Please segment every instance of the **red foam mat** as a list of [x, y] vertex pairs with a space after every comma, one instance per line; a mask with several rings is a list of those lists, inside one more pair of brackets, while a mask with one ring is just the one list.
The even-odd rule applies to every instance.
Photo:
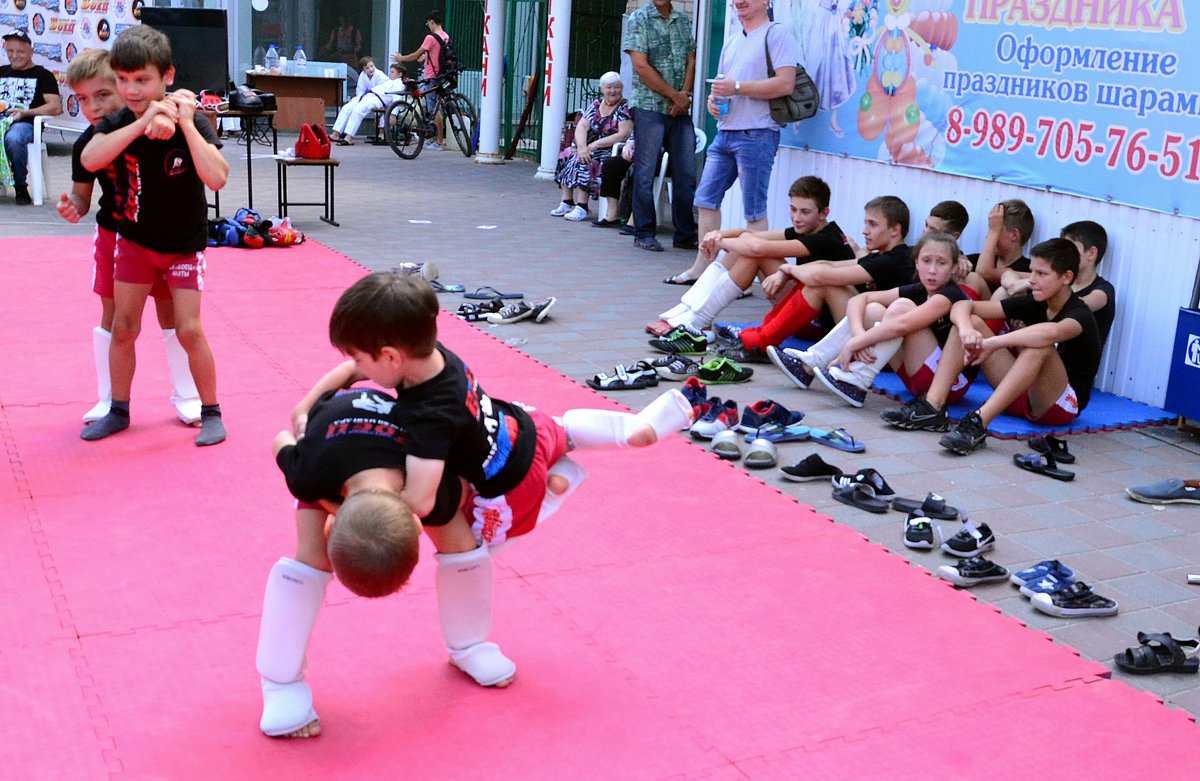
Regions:
[[[333, 777], [619, 779], [917, 778], [1042, 773], [1051, 762], [1085, 778], [1139, 778], [1148, 756], [1160, 767], [1194, 767], [1200, 758], [1196, 727], [1184, 716], [1106, 677], [1107, 670], [1053, 643], [679, 438], [644, 451], [578, 454], [591, 476], [553, 520], [497, 557], [494, 637], [518, 663], [519, 677], [507, 691], [482, 690], [447, 664], [437, 628], [431, 549], [403, 594], [380, 601], [359, 600], [334, 583], [319, 620], [307, 667], [325, 733], [315, 741], [270, 741], [256, 731], [260, 704], [254, 656], [263, 581], [272, 562], [295, 545], [289, 501], [268, 445], [302, 391], [338, 357], [325, 342], [327, 307], [364, 270], [317, 244], [273, 251], [213, 251], [204, 306], [230, 439], [202, 450], [172, 417], [153, 316], [147, 314], [130, 431], [96, 444], [78, 440], [79, 414], [93, 402], [89, 332], [99, 308], [87, 288], [86, 240], [0, 240], [0, 281], [14, 303], [0, 332], [0, 373], [0, 448], [12, 467], [0, 486], [0, 664], [1, 777], [78, 779]], [[572, 407], [616, 405], [466, 324], [445, 315], [442, 339], [465, 358], [490, 392], [558, 412]], [[49, 294], [47, 274], [66, 281]]]

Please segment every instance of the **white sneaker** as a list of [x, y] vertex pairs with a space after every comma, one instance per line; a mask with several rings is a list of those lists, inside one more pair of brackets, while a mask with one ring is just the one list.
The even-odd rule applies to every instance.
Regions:
[[565, 219], [571, 221], [579, 222], [587, 219], [588, 212], [583, 206], [577, 205], [563, 216]]
[[558, 217], [563, 216], [572, 211], [573, 206], [565, 202], [560, 202], [559, 206], [550, 212], [550, 215]]
[[440, 151], [444, 149], [443, 145], [438, 143], [435, 141], [426, 141], [424, 148], [429, 150]]

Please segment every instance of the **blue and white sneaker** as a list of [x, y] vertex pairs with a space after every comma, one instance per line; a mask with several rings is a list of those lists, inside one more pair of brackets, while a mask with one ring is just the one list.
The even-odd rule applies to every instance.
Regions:
[[1077, 582], [1071, 577], [1061, 578], [1050, 574], [1046, 574], [1039, 578], [1030, 580], [1020, 586], [1020, 594], [1030, 598], [1037, 594], [1055, 594], [1070, 588]]
[[744, 329], [740, 326], [729, 324], [716, 324], [713, 328], [713, 332], [716, 339], [722, 339], [730, 341], [740, 341], [740, 333]]
[[867, 394], [866, 390], [835, 376], [830, 368], [823, 367], [817, 370], [816, 376], [831, 391], [847, 403], [856, 408], [861, 408], [864, 404]]
[[787, 378], [800, 388], [809, 389], [815, 376], [809, 373], [804, 363], [777, 347], [769, 345], [766, 349], [767, 356], [773, 364], [782, 371]]
[[1013, 573], [1010, 578], [1011, 582], [1018, 586], [1025, 585], [1028, 581], [1040, 579], [1048, 574], [1060, 579], [1072, 579], [1075, 575], [1074, 571], [1057, 560], [1044, 560], [1029, 567]]
[[770, 399], [758, 401], [745, 407], [737, 430], [747, 433], [754, 432], [761, 428], [770, 424], [785, 426], [800, 422], [804, 417], [804, 413], [799, 411], [793, 411]]

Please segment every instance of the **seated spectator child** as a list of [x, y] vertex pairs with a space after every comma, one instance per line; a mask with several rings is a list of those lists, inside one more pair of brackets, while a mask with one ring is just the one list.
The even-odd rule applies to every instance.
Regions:
[[1093, 221], [1079, 221], [1068, 224], [1061, 230], [1060, 237], [1072, 242], [1080, 253], [1080, 267], [1072, 288], [1094, 314], [1099, 332], [1100, 350], [1104, 349], [1115, 317], [1116, 299], [1115, 289], [1110, 282], [1098, 275], [1098, 266], [1106, 253], [1108, 240], [1106, 230], [1099, 224]]
[[647, 326], [647, 332], [667, 336], [674, 327], [683, 326], [696, 330], [707, 329], [723, 309], [742, 295], [759, 275], [768, 276], [793, 259], [797, 265], [817, 260], [853, 260], [854, 253], [840, 227], [828, 218], [831, 193], [828, 185], [816, 176], [803, 176], [794, 181], [789, 189], [789, 216], [792, 226], [782, 231], [755, 231], [739, 228], [712, 231], [702, 238], [700, 250], [710, 261], [722, 250], [726, 253], [720, 263], [710, 263], [691, 287], [682, 296], [678, 305], [660, 315], [660, 320]]
[[1006, 272], [1014, 272], [1008, 279], [1008, 285], [1016, 284], [1021, 277], [1015, 275], [1028, 274], [1030, 267], [1030, 259], [1022, 254], [1022, 249], [1031, 237], [1034, 229], [1034, 218], [1028, 206], [1021, 200], [1014, 199], [998, 203], [990, 210], [988, 218], [988, 231], [980, 253], [969, 255], [973, 269], [979, 277], [972, 276], [969, 281], [981, 298], [987, 298], [1002, 285]]
[[[488, 637], [491, 617], [491, 549], [528, 532], [552, 514], [586, 475], [565, 453], [571, 449], [644, 447], [690, 423], [691, 406], [678, 390], [665, 393], [637, 414], [596, 410], [569, 410], [559, 419], [489, 397], [459, 359], [436, 343], [437, 300], [427, 283], [415, 277], [375, 273], [348, 289], [335, 307], [330, 326], [332, 341], [355, 358], [335, 368], [301, 401], [293, 415], [293, 430], [277, 435], [273, 450], [297, 500], [298, 549], [296, 559], [282, 558], [273, 566], [267, 582], [257, 660], [265, 700], [260, 727], [267, 735], [305, 737], [320, 733], [310, 689], [302, 678], [306, 648], [332, 571], [356, 594], [382, 597], [404, 586], [417, 561], [419, 533], [423, 529], [438, 550], [436, 584], [442, 629], [451, 662], [482, 686], [504, 687], [515, 677], [515, 666]], [[373, 389], [335, 395], [331, 390], [365, 375], [379, 384], [400, 386], [401, 399]], [[462, 472], [469, 472], [473, 485], [464, 485]], [[428, 457], [444, 454], [448, 462]]]
[[961, 239], [961, 234], [969, 222], [969, 214], [966, 209], [961, 203], [951, 200], [938, 202], [931, 210], [925, 221], [924, 232], [929, 233], [937, 232], [949, 234], [956, 242]]
[[[949, 424], [945, 406], [955, 378], [965, 365], [978, 365], [995, 390], [982, 407], [968, 414], [940, 441], [943, 447], [965, 456], [985, 443], [988, 424], [1004, 411], [1042, 425], [1064, 425], [1071, 422], [1087, 405], [1101, 356], [1096, 318], [1071, 287], [1079, 268], [1079, 254], [1074, 244], [1064, 239], [1051, 239], [1032, 248], [1030, 293], [997, 301], [960, 301], [951, 308], [951, 319], [954, 326], [943, 350], [943, 356], [927, 395], [911, 401], [891, 423], [905, 429], [946, 430]], [[984, 321], [1000, 317], [1024, 321], [1025, 327], [994, 336]]]
[[[930, 387], [951, 327], [949, 316], [953, 303], [970, 299], [960, 283], [967, 267], [961, 263], [958, 245], [950, 233], [926, 232], [914, 246], [918, 281], [888, 290], [859, 293], [847, 304], [847, 314], [824, 339], [805, 351], [767, 347], [768, 356], [798, 387], [809, 388], [814, 376], [847, 403], [860, 408], [876, 376], [889, 363], [913, 395], [924, 393]], [[971, 382], [961, 373], [950, 391], [949, 401], [956, 401], [964, 395]]]
[[356, 83], [355, 98], [361, 98], [373, 88], [387, 81], [388, 77], [376, 67], [372, 57], [364, 56], [359, 60], [360, 73]]
[[374, 111], [384, 109], [398, 99], [399, 94], [407, 91], [404, 79], [405, 71], [399, 64], [393, 63], [389, 68], [389, 79], [379, 83], [362, 96], [351, 99], [340, 109], [330, 135], [331, 139], [340, 145], [353, 145], [354, 136], [364, 119]]
[[798, 283], [766, 316], [760, 326], [744, 329], [737, 335], [745, 351], [761, 351], [770, 346], [777, 346], [793, 334], [817, 339], [824, 335], [821, 326], [815, 322], [826, 308], [834, 323], [845, 316], [847, 303], [853, 296], [868, 289], [891, 289], [912, 281], [915, 270], [910, 248], [904, 241], [909, 225], [909, 209], [902, 200], [894, 196], [879, 196], [865, 204], [864, 230], [865, 248], [857, 253], [858, 259], [834, 261], [819, 260], [801, 265], [784, 265], [764, 280], [762, 286], [768, 296], [776, 296], [793, 280]]

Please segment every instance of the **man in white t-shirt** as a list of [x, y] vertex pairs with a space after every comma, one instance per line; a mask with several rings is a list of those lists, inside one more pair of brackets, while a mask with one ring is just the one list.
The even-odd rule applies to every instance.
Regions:
[[[713, 80], [707, 106], [709, 112], [717, 121], [718, 133], [708, 148], [705, 167], [693, 201], [699, 212], [698, 231], [701, 243], [721, 226], [720, 208], [724, 195], [737, 179], [741, 182], [744, 215], [749, 231], [765, 231], [767, 227], [767, 191], [780, 135], [780, 126], [771, 119], [768, 100], [792, 93], [800, 51], [796, 40], [783, 25], [771, 22], [768, 14], [769, 0], [745, 0], [734, 5], [743, 29], [727, 41], [720, 55], [718, 71], [724, 78]], [[698, 252], [692, 268], [667, 280], [676, 283], [685, 283], [698, 278], [711, 259]], [[728, 98], [728, 113], [722, 116], [714, 97]], [[776, 75], [768, 77], [767, 48]]]
[[[449, 42], [450, 38], [443, 28], [443, 16], [441, 11], [434, 10], [428, 13], [425, 20], [428, 31], [420, 47], [412, 53], [405, 55], [397, 53], [392, 56], [393, 62], [400, 63], [423, 60], [425, 80], [432, 80], [439, 76], [440, 60], [442, 45]], [[426, 142], [425, 149], [442, 149], [444, 142], [444, 120], [441, 112], [437, 110], [437, 94], [431, 90], [424, 95], [426, 114], [433, 117], [436, 127], [436, 142]]]

